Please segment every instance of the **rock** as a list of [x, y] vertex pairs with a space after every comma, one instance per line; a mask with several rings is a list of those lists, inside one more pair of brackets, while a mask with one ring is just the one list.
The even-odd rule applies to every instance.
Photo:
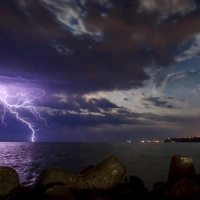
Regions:
[[188, 179], [183, 177], [184, 178], [179, 179], [168, 191], [166, 191], [164, 195], [165, 199], [170, 200], [199, 200], [200, 198], [200, 187], [194, 183], [192, 182]]
[[94, 167], [82, 174], [78, 173], [71, 172], [63, 170], [54, 169], [50, 168], [43, 170], [39, 176], [35, 185], [36, 190], [39, 191], [43, 192], [44, 191], [51, 186], [59, 183], [63, 183], [67, 186], [72, 190], [77, 190], [84, 191], [90, 189], [104, 190], [113, 188], [120, 183], [120, 182], [125, 174], [126, 170], [125, 166], [116, 158], [111, 156]]
[[[85, 198], [83, 199], [94, 200], [111, 200], [112, 196], [112, 190], [105, 190], [107, 191], [99, 190], [90, 190], [88, 191], [88, 195], [87, 197], [89, 198]], [[81, 200], [84, 198], [80, 198], [80, 200]]]
[[35, 191], [33, 187], [21, 186], [20, 187], [19, 192], [17, 196], [16, 195], [16, 199], [23, 200], [28, 200], [26, 199], [30, 200], [34, 200], [38, 198], [37, 197]]
[[66, 185], [55, 185], [51, 187], [44, 192], [44, 199], [49, 200], [75, 200], [75, 199], [71, 193], [69, 189]]
[[138, 196], [136, 197], [143, 196], [145, 193], [145, 187], [143, 182], [139, 177], [135, 176], [131, 175], [133, 176], [129, 176], [129, 182], [131, 191], [133, 196]]
[[83, 174], [88, 171], [94, 167], [93, 165], [90, 165], [78, 172], [79, 174]]
[[162, 184], [149, 192], [145, 194], [145, 198], [146, 197], [145, 199], [152, 199], [156, 200], [159, 199], [159, 200], [162, 199], [163, 194], [170, 188], [170, 185], [166, 182]]
[[115, 157], [111, 156], [94, 167], [85, 173], [84, 174], [85, 179], [87, 183], [89, 189], [95, 189], [104, 190], [113, 188], [118, 185], [124, 176], [126, 172], [126, 169], [124, 165]]
[[121, 182], [124, 183], [129, 183], [129, 175], [125, 174]]
[[200, 174], [199, 172], [196, 176], [196, 184], [200, 186]]
[[157, 183], [156, 181], [153, 185], [153, 189], [154, 189], [163, 184], [165, 182], [159, 181]]
[[130, 186], [130, 184], [128, 183], [121, 183], [117, 185], [113, 190], [112, 199], [118, 200], [119, 198], [119, 200], [123, 199], [130, 200], [128, 199], [133, 199], [132, 196], [132, 192]]
[[39, 176], [36, 182], [35, 186], [36, 190], [44, 190], [53, 184], [54, 185], [58, 183], [63, 183], [71, 189], [76, 189], [83, 190], [88, 188], [88, 187], [84, 178], [83, 175], [76, 173], [63, 170], [48, 168], [49, 169], [44, 169]]
[[19, 177], [17, 173], [13, 168], [4, 166], [1, 166], [0, 169], [0, 199], [5, 199], [11, 197], [16, 196], [19, 191], [20, 182]]
[[177, 181], [182, 177], [185, 177], [189, 179], [194, 182], [196, 181], [196, 174], [195, 169], [193, 163], [193, 161], [191, 157], [185, 156], [173, 155], [171, 158], [170, 168], [169, 169], [168, 178], [167, 182], [172, 185], [173, 184]]

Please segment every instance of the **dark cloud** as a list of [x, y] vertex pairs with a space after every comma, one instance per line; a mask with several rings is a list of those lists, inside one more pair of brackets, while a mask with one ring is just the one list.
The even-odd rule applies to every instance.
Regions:
[[120, 115], [106, 114], [103, 116], [94, 115], [88, 114], [87, 115], [83, 114], [73, 114], [67, 113], [69, 114], [59, 116], [51, 117], [51, 119], [55, 124], [63, 125], [67, 127], [75, 127], [73, 128], [80, 127], [97, 127], [101, 125], [109, 125], [118, 126], [131, 124], [138, 125], [145, 125], [145, 123], [139, 120], [135, 119], [131, 119], [127, 117], [123, 117]]
[[[60, 132], [62, 132], [62, 139], [80, 141], [123, 141], [129, 139], [134, 141], [138, 141], [143, 139], [148, 140], [151, 138], [164, 140], [169, 137], [175, 137], [193, 135], [198, 135], [200, 118], [198, 117], [171, 115], [158, 115], [151, 113], [131, 113], [127, 111], [123, 110], [122, 113], [118, 112], [118, 114], [114, 115], [97, 116], [73, 115], [69, 114], [65, 116], [61, 116], [58, 118], [55, 117], [51, 118], [49, 116], [49, 120], [55, 120], [55, 129], [52, 130], [56, 133], [48, 138], [48, 128], [45, 132], [41, 133], [38, 132], [38, 136], [40, 139], [40, 134], [46, 136], [44, 140], [51, 140], [55, 136], [54, 140], [59, 140], [59, 135], [57, 131], [56, 131], [56, 127], [59, 127]], [[78, 123], [74, 123], [75, 120]]]
[[[199, 14], [195, 13], [196, 9], [190, 6], [190, 1], [184, 1], [184, 5], [178, 1], [174, 6], [172, 14], [169, 9], [169, 14], [167, 18], [161, 20], [158, 24], [156, 19], [160, 19], [160, 12], [156, 12], [163, 7], [158, 1], [153, 9], [146, 7], [144, 8], [140, 7], [148, 4], [144, 1], [137, 1], [133, 2], [125, 1], [117, 1], [113, 3], [106, 1], [105, 5], [98, 1], [79, 2], [73, 1], [66, 3], [59, 1], [48, 1], [42, 0], [30, 1], [20, 1], [2, 0], [0, 3], [1, 18], [0, 23], [0, 68], [6, 68], [9, 76], [22, 76], [26, 71], [28, 80], [32, 80], [35, 74], [40, 76], [47, 80], [54, 80], [63, 82], [61, 89], [63, 89], [70, 93], [84, 93], [98, 91], [106, 91], [118, 89], [128, 89], [143, 86], [143, 82], [149, 78], [143, 69], [154, 61], [156, 62], [157, 66], [166, 66], [173, 62], [174, 58], [173, 53], [173, 48], [174, 44], [182, 42], [193, 35], [200, 32], [199, 24], [200, 20]], [[178, 21], [174, 22], [173, 17], [173, 12], [180, 12], [181, 14]], [[151, 9], [151, 12], [144, 12], [145, 9]], [[46, 86], [52, 83], [49, 82]]]
[[81, 110], [87, 110], [87, 112], [94, 112], [101, 113], [101, 110], [99, 109], [103, 109], [104, 111], [108, 110], [107, 111], [114, 108], [118, 108], [118, 106], [104, 98], [99, 99], [95, 98], [93, 98], [86, 100], [85, 98], [78, 96], [75, 97], [71, 96], [66, 97], [65, 95], [59, 94], [51, 97], [46, 100], [45, 101], [45, 106], [49, 108], [56, 109], [65, 109], [69, 111], [81, 112]]
[[[150, 102], [153, 104], [151, 105], [157, 106], [163, 108], [173, 109], [176, 108], [180, 108], [182, 107], [177, 107], [173, 105], [169, 104], [169, 103], [168, 101], [163, 99], [164, 98], [158, 97], [150, 97], [143, 99], [148, 102]], [[145, 106], [147, 105], [145, 104], [144, 104]]]

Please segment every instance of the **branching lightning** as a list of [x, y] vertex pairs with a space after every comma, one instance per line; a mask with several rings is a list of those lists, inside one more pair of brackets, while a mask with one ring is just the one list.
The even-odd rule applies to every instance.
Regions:
[[39, 131], [34, 128], [34, 124], [30, 122], [29, 122], [28, 118], [25, 118], [21, 116], [22, 114], [22, 112], [27, 112], [27, 111], [33, 115], [37, 120], [40, 120], [44, 122], [47, 127], [48, 127], [46, 120], [42, 117], [40, 113], [37, 109], [33, 104], [36, 99], [42, 101], [42, 99], [41, 99], [45, 94], [46, 93], [42, 90], [38, 90], [40, 91], [40, 94], [32, 95], [32, 92], [22, 93], [17, 93], [14, 95], [10, 95], [5, 91], [0, 91], [0, 103], [2, 103], [3, 107], [3, 113], [1, 117], [2, 124], [3, 123], [6, 127], [5, 119], [6, 113], [7, 111], [14, 115], [15, 115], [16, 119], [23, 123], [27, 125], [31, 131], [32, 132], [31, 141], [34, 142], [35, 136], [35, 132], [37, 131]]

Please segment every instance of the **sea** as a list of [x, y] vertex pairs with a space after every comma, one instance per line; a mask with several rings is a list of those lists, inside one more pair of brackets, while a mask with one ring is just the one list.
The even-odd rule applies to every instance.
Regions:
[[197, 174], [200, 172], [200, 143], [125, 143], [106, 143], [108, 142], [100, 143], [77, 143], [73, 142], [69, 143], [64, 142], [62, 143], [37, 143], [15, 142], [0, 142], [0, 166], [8, 166], [14, 168], [19, 174], [21, 185], [30, 186], [34, 186], [36, 179], [44, 168], [54, 168], [77, 172], [78, 172], [90, 165], [96, 165], [110, 156], [116, 156], [126, 167], [127, 173], [125, 174], [138, 176], [144, 183], [146, 187], [150, 190], [152, 189], [154, 183], [158, 181], [167, 181], [170, 162], [172, 155], [179, 155], [192, 157]]

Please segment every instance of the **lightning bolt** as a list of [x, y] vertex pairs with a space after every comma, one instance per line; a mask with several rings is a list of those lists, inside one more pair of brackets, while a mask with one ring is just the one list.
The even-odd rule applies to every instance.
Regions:
[[5, 120], [6, 112], [7, 111], [8, 111], [12, 114], [15, 115], [16, 119], [25, 124], [26, 124], [31, 131], [32, 133], [31, 137], [31, 141], [34, 142], [35, 136], [35, 132], [39, 130], [40, 129], [36, 130], [34, 127], [34, 124], [28, 121], [28, 118], [24, 118], [20, 116], [20, 113], [24, 112], [22, 111], [27, 111], [33, 115], [37, 120], [40, 120], [44, 122], [47, 128], [48, 126], [46, 120], [42, 117], [40, 113], [33, 104], [36, 99], [41, 101], [42, 104], [42, 98], [45, 94], [46, 93], [42, 90], [38, 90], [41, 92], [38, 94], [34, 94], [36, 95], [31, 94], [34, 92], [21, 93], [17, 93], [14, 95], [10, 95], [5, 91], [0, 91], [0, 102], [2, 103], [3, 107], [3, 113], [1, 117], [1, 119], [2, 123], [6, 126]]

